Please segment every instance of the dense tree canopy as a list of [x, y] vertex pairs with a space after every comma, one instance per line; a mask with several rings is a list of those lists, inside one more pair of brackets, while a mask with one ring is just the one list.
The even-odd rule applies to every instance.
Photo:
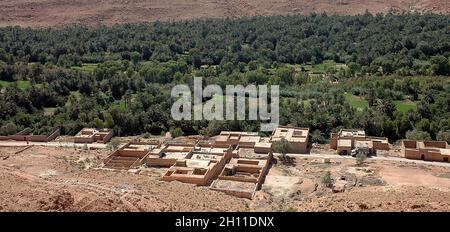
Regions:
[[450, 126], [450, 16], [429, 14], [334, 16], [323, 15], [258, 17], [235, 20], [220, 19], [170, 23], [139, 24], [92, 28], [78, 26], [58, 29], [33, 29], [14, 27], [0, 28], [0, 134], [11, 134], [25, 127], [32, 127], [36, 129], [61, 127], [63, 133], [74, 134], [83, 127], [111, 127], [121, 135], [148, 133], [159, 134], [170, 131], [176, 136], [198, 133], [215, 136], [220, 130], [258, 130], [259, 121], [174, 121], [169, 114], [174, 99], [170, 97], [171, 87], [179, 83], [192, 84], [194, 75], [204, 77], [205, 84], [217, 84], [223, 87], [232, 84], [279, 84], [281, 92], [281, 123], [312, 127], [314, 142], [326, 142], [329, 133], [343, 127], [364, 129], [371, 135], [386, 136], [393, 140], [416, 136], [447, 139]]

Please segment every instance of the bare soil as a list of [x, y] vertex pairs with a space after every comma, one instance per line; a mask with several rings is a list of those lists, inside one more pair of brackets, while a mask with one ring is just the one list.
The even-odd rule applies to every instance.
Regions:
[[[416, 163], [368, 159], [363, 167], [356, 167], [354, 159], [336, 156], [329, 161], [320, 158], [291, 156], [293, 163], [288, 166], [279, 162], [273, 164], [262, 187], [253, 200], [243, 199], [231, 196], [202, 187], [176, 182], [166, 182], [159, 180], [167, 169], [142, 167], [138, 172], [102, 170], [102, 160], [110, 152], [106, 150], [87, 150], [71, 148], [35, 146], [22, 152], [14, 154], [22, 148], [0, 147], [0, 160], [0, 211], [450, 211], [450, 167]], [[334, 187], [328, 188], [321, 182], [326, 171], [330, 171]]]
[[237, 0], [196, 0], [192, 1], [178, 0], [94, 0], [1, 0], [0, 5], [0, 26], [8, 26], [19, 25], [25, 27], [49, 27], [75, 24], [90, 25], [108, 25], [124, 23], [133, 23], [163, 21], [174, 21], [204, 18], [234, 18], [246, 16], [270, 15], [307, 14], [314, 12], [326, 12], [330, 14], [343, 14], [347, 15], [362, 14], [367, 10], [373, 13], [394, 11], [398, 13], [411, 12], [421, 12], [450, 13], [450, 5], [447, 0], [381, 0], [377, 1], [367, 0]]

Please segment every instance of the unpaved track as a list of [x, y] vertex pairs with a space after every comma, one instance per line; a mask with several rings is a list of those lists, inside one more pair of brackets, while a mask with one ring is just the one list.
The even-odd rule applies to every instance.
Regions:
[[86, 144], [87, 148], [94, 149], [104, 149], [108, 146], [106, 144], [98, 143], [85, 144], [81, 143], [65, 142], [27, 142], [29, 143], [22, 141], [0, 141], [0, 147], [25, 147], [31, 145], [37, 146], [54, 147], [68, 147], [75, 148], [73, 147], [82, 148], [83, 148]]

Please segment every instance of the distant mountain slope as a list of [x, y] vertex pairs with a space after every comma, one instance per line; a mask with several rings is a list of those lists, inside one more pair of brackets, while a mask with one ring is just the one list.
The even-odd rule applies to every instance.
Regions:
[[394, 11], [399, 13], [416, 11], [421, 12], [450, 13], [450, 0], [169, 0], [45, 0], [1, 0], [0, 5], [0, 26], [6, 26], [15, 25], [35, 27], [61, 26], [71, 24], [81, 24], [88, 25], [143, 22], [183, 20], [201, 18], [219, 18], [228, 17], [232, 18], [245, 16], [266, 15], [307, 14], [314, 12], [326, 12], [330, 14], [360, 14], [368, 10], [373, 13]]

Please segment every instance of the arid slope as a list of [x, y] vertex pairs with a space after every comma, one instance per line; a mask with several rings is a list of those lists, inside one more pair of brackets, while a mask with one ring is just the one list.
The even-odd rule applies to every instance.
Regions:
[[18, 25], [26, 27], [41, 27], [60, 26], [73, 24], [94, 25], [102, 24], [109, 25], [120, 23], [153, 22], [157, 20], [164, 21], [170, 21], [187, 20], [201, 18], [233, 18], [246, 16], [267, 15], [307, 14], [314, 12], [326, 12], [330, 14], [347, 14], [351, 15], [363, 13], [367, 10], [374, 13], [392, 11], [400, 13], [416, 11], [421, 12], [450, 13], [450, 5], [448, 0], [380, 0], [376, 1], [368, 0], [189, 0], [173, 0], [169, 1], [163, 0], [1, 0], [0, 5], [0, 26], [9, 26]]

